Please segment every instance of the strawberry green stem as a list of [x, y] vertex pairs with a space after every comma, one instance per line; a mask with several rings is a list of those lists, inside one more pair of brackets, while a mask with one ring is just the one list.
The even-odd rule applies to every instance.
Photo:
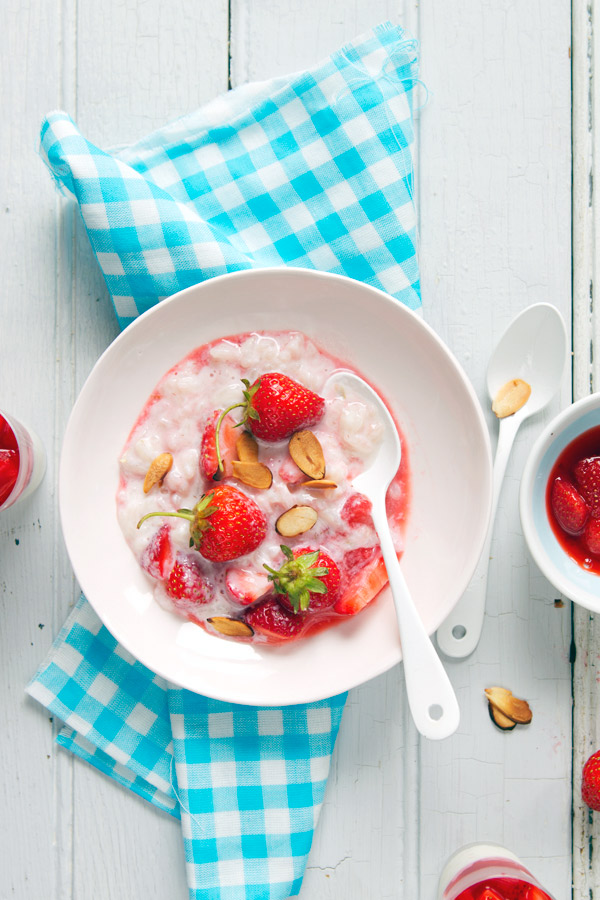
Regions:
[[194, 521], [195, 514], [192, 510], [182, 509], [175, 512], [165, 512], [161, 511], [151, 512], [142, 517], [137, 524], [138, 530], [142, 524], [148, 519], [155, 516], [166, 517], [176, 517], [186, 519], [191, 522]]
[[245, 389], [243, 391], [244, 400], [234, 404], [227, 408], [219, 416], [215, 428], [215, 447], [218, 465], [217, 471], [213, 477], [214, 480], [220, 480], [224, 471], [224, 467], [220, 449], [219, 433], [223, 420], [228, 413], [237, 408], [244, 408], [244, 414], [241, 420], [235, 427], [245, 424], [248, 419], [258, 419], [259, 415], [252, 406], [253, 399], [260, 386], [261, 378], [252, 386], [247, 379], [241, 379]]
[[242, 402], [231, 405], [220, 414], [215, 425], [215, 447], [218, 465], [217, 471], [213, 476], [213, 480], [220, 480], [224, 470], [224, 466], [220, 450], [220, 445], [219, 434], [222, 423], [226, 415], [233, 410], [237, 408], [245, 407], [247, 404]]

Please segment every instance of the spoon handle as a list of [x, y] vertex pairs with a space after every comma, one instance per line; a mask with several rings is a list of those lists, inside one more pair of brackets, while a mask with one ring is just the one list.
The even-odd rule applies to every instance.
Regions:
[[516, 415], [500, 420], [498, 440], [494, 461], [492, 502], [490, 519], [482, 551], [473, 576], [467, 588], [450, 614], [438, 629], [436, 635], [439, 649], [447, 656], [453, 658], [464, 658], [471, 654], [477, 646], [480, 639], [484, 619], [491, 541], [500, 492], [513, 443], [522, 419]]
[[407, 587], [396, 553], [390, 533], [384, 504], [373, 505], [373, 520], [379, 539], [393, 597], [400, 631], [407, 694], [412, 717], [419, 732], [426, 738], [437, 740], [448, 737], [457, 730], [460, 718], [459, 706], [451, 683], [433, 644], [427, 634]]

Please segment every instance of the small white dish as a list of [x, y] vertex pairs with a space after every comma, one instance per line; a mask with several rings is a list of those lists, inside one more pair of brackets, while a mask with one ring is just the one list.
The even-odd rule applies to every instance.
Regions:
[[577, 401], [558, 414], [547, 426], [532, 447], [523, 472], [520, 491], [520, 514], [523, 530], [531, 555], [544, 576], [566, 597], [594, 612], [600, 612], [600, 576], [584, 569], [562, 548], [551, 527], [546, 508], [546, 493], [549, 477], [558, 457], [567, 446], [580, 435], [592, 428], [600, 426], [600, 393], [594, 393]]
[[115, 498], [119, 477], [119, 457], [128, 435], [154, 386], [171, 366], [197, 346], [228, 335], [251, 331], [295, 330], [303, 332], [334, 355], [355, 365], [384, 395], [399, 422], [405, 439], [403, 451], [410, 459], [412, 492], [402, 569], [428, 634], [436, 630], [466, 588], [481, 552], [491, 508], [491, 452], [486, 424], [474, 391], [450, 351], [423, 320], [385, 293], [348, 278], [301, 269], [282, 268], [246, 271], [213, 279], [175, 294], [134, 321], [101, 356], [85, 384], [71, 414], [65, 436], [60, 469], [60, 510], [66, 545], [79, 583], [101, 619], [121, 645], [148, 667], [181, 687], [226, 701], [269, 706], [310, 702], [340, 693], [388, 670], [402, 659], [398, 630], [389, 588], [362, 613], [306, 639], [279, 646], [239, 644], [209, 635], [201, 628], [161, 608], [153, 599], [151, 585], [125, 542], [117, 522]]

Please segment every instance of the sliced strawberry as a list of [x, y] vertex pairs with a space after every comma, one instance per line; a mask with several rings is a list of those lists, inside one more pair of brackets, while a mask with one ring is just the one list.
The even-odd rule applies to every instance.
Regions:
[[276, 598], [272, 597], [263, 601], [248, 611], [245, 616], [246, 622], [257, 632], [266, 636], [275, 641], [289, 640], [299, 637], [306, 627], [306, 615], [299, 613], [293, 613], [283, 608]]
[[292, 459], [288, 457], [282, 463], [278, 471], [278, 475], [281, 480], [287, 484], [297, 484], [303, 481], [306, 481], [307, 477], [293, 461]]
[[342, 519], [348, 523], [352, 527], [364, 524], [372, 524], [372, 518], [371, 514], [372, 506], [371, 501], [364, 494], [354, 493], [348, 498], [343, 506], [340, 514]]
[[189, 554], [178, 553], [166, 584], [166, 592], [177, 608], [188, 608], [190, 604], [200, 605], [209, 602], [212, 597], [212, 590], [198, 561]]
[[140, 564], [143, 569], [154, 578], [162, 580], [167, 578], [173, 562], [173, 554], [170, 536], [170, 530], [167, 524], [161, 526], [151, 539], [143, 552], [140, 560]]
[[575, 477], [580, 491], [593, 517], [596, 518], [600, 517], [600, 456], [588, 457], [579, 461], [574, 470]]
[[481, 893], [476, 895], [478, 900], [504, 900], [504, 897], [493, 889], [486, 886]]
[[346, 552], [343, 559], [344, 568], [347, 578], [352, 579], [366, 567], [373, 563], [380, 554], [379, 546], [357, 548]]
[[[201, 472], [206, 478], [211, 479], [216, 475], [218, 468], [218, 462], [216, 444], [216, 427], [221, 411], [216, 409], [205, 426], [202, 435], [200, 453], [200, 466]], [[230, 416], [226, 415], [221, 423], [219, 433], [219, 445], [223, 466], [222, 477], [230, 476], [232, 471], [232, 460], [237, 459], [236, 448], [236, 441], [239, 436], [239, 430], [235, 430], [235, 424]]]
[[575, 536], [582, 533], [589, 514], [588, 508], [584, 499], [574, 486], [568, 481], [559, 476], [553, 482], [551, 493], [551, 507], [559, 526], [568, 534]]
[[18, 450], [8, 449], [0, 449], [0, 505], [6, 501], [12, 492], [18, 477], [19, 469], [19, 454]]
[[532, 885], [529, 889], [529, 893], [527, 895], [527, 900], [549, 900], [548, 895], [544, 891], [537, 887]]
[[354, 615], [358, 613], [372, 601], [388, 582], [387, 572], [382, 557], [378, 554], [352, 574], [349, 580], [345, 585], [334, 607], [335, 612], [344, 615]]
[[584, 539], [587, 547], [592, 555], [600, 557], [600, 519], [594, 518], [590, 518], [586, 525], [584, 533]]
[[226, 587], [233, 600], [243, 605], [248, 605], [257, 601], [266, 595], [271, 589], [271, 584], [266, 574], [261, 572], [256, 572], [249, 569], [237, 568], [227, 568], [225, 575], [225, 579]]

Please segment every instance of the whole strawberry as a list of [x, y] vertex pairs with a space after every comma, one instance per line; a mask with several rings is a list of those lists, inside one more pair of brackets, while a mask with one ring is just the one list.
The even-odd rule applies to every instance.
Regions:
[[579, 490], [585, 501], [593, 518], [600, 518], [600, 457], [596, 456], [583, 459], [578, 462], [574, 470], [575, 476]]
[[296, 431], [315, 425], [323, 415], [325, 407], [324, 399], [287, 376], [279, 373], [268, 373], [263, 375], [251, 385], [244, 381], [246, 388], [245, 395], [247, 402], [246, 423], [255, 436], [267, 442], [275, 442], [288, 438]]
[[559, 476], [554, 481], [552, 485], [550, 500], [553, 513], [560, 527], [567, 533], [573, 536], [579, 535], [583, 531], [589, 512], [586, 504], [582, 496], [572, 484]]
[[583, 768], [582, 775], [582, 784], [581, 788], [582, 798], [589, 808], [600, 812], [600, 751], [597, 751], [588, 759]]
[[321, 550], [314, 550], [307, 548], [292, 550], [284, 545], [280, 545], [286, 560], [279, 570], [275, 570], [266, 565], [264, 567], [269, 573], [269, 580], [273, 582], [274, 589], [282, 606], [296, 613], [308, 611], [313, 612], [331, 607], [337, 599], [340, 585], [340, 573], [337, 565], [328, 554]]
[[256, 437], [268, 442], [276, 442], [286, 439], [298, 430], [311, 427], [319, 421], [325, 411], [325, 400], [318, 395], [287, 376], [279, 373], [262, 374], [252, 385], [247, 379], [242, 379], [244, 400], [229, 407], [221, 413], [215, 427], [215, 440], [218, 471], [222, 477], [224, 470], [224, 455], [220, 448], [220, 434], [222, 423], [226, 415], [234, 409], [239, 408], [243, 410], [242, 417], [238, 425], [245, 425]]
[[193, 509], [181, 509], [173, 513], [155, 512], [145, 515], [138, 523], [138, 529], [146, 519], [155, 516], [169, 516], [187, 519], [190, 523], [190, 546], [194, 546], [203, 557], [212, 562], [225, 562], [245, 555], [255, 550], [265, 537], [267, 526], [264, 514], [253, 500], [237, 488], [226, 484], [218, 484], [204, 495]]

